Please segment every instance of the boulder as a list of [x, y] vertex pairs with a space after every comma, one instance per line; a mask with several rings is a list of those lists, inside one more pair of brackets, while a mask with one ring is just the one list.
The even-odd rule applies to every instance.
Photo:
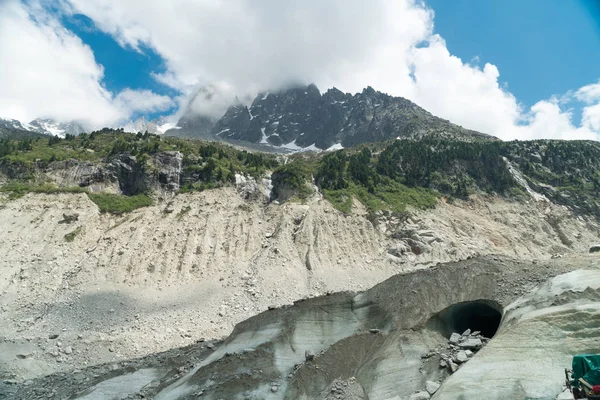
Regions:
[[483, 341], [482, 343], [481, 339], [475, 338], [469, 338], [463, 341], [464, 342], [459, 343], [459, 347], [463, 348], [464, 349], [478, 349], [482, 347], [483, 345]]
[[465, 351], [461, 350], [456, 355], [456, 361], [460, 363], [464, 363], [464, 362], [468, 361], [468, 356]]
[[457, 333], [452, 333], [452, 335], [450, 337], [449, 342], [452, 344], [458, 344], [459, 341], [461, 337], [461, 335]]
[[315, 355], [313, 351], [309, 350], [306, 350], [305, 353], [305, 359], [307, 362], [310, 361], [314, 360]]
[[451, 360], [447, 360], [447, 365], [449, 369], [451, 372], [452, 373], [456, 372], [458, 369], [458, 365]]
[[70, 224], [70, 223], [78, 221], [79, 215], [78, 213], [63, 213], [63, 221]]
[[426, 384], [426, 389], [429, 394], [432, 395], [440, 388], [440, 384], [436, 382], [432, 381], [427, 381]]
[[419, 391], [419, 392], [412, 394], [409, 398], [409, 400], [427, 400], [431, 399], [431, 398], [430, 394], [426, 391]]
[[600, 244], [596, 244], [598, 245], [594, 245], [589, 248], [589, 253], [593, 253], [600, 252]]

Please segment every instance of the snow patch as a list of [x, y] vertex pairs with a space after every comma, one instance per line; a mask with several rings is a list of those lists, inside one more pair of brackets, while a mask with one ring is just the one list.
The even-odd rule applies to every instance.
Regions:
[[325, 152], [331, 151], [335, 151], [344, 149], [344, 148], [341, 143], [337, 143], [333, 145], [324, 151], [327, 151]]
[[316, 147], [314, 143], [313, 144], [309, 146], [304, 148], [299, 146], [296, 144], [296, 140], [293, 141], [289, 143], [285, 144], [284, 144], [280, 147], [284, 148], [298, 152], [313, 151], [320, 152], [321, 150]]
[[42, 129], [54, 136], [63, 137], [65, 137], [65, 130], [63, 129], [57, 128], [59, 127], [55, 124], [51, 123], [47, 121], [38, 121], [39, 125], [43, 128]]
[[316, 194], [318, 194], [319, 198], [322, 199], [323, 199], [323, 195], [319, 190], [319, 188], [314, 177], [315, 176], [311, 174], [312, 184], [313, 184], [313, 188]]
[[176, 122], [169, 122], [159, 125], [157, 125], [157, 131], [162, 134], [164, 134], [167, 130], [174, 129], [181, 129], [181, 127], [177, 126]]
[[24, 129], [31, 131], [36, 129], [33, 126], [26, 122], [23, 122], [19, 121], [19, 122]]
[[523, 187], [532, 198], [537, 201], [549, 201], [545, 196], [541, 194], [536, 192], [529, 186], [527, 181], [516, 167], [504, 156], [503, 159], [507, 165], [509, 171], [517, 183]]
[[267, 137], [265, 130], [267, 128], [262, 127], [261, 129], [262, 137], [260, 143], [263, 144], [268, 144]]
[[262, 100], [266, 100], [268, 97], [270, 93], [268, 92], [264, 95], [265, 96], [260, 99]]
[[263, 188], [263, 193], [267, 199], [270, 199], [272, 196], [273, 185], [271, 177], [271, 175], [268, 175], [262, 178]]

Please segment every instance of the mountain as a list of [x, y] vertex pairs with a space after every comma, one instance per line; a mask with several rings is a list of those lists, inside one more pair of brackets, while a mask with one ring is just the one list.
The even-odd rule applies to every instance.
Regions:
[[205, 137], [210, 134], [215, 138], [230, 141], [242, 141], [290, 149], [327, 149], [333, 147], [347, 147], [367, 142], [374, 142], [396, 138], [434, 136], [442, 138], [454, 138], [463, 140], [490, 139], [496, 138], [474, 131], [465, 129], [446, 120], [437, 117], [405, 98], [391, 96], [367, 87], [362, 92], [352, 95], [333, 88], [322, 94], [316, 86], [312, 84], [271, 93], [262, 93], [257, 96], [249, 107], [238, 101], [229, 108], [222, 117], [211, 127], [212, 119], [205, 117], [199, 117], [187, 112], [178, 122], [179, 132], [173, 131], [167, 132], [176, 136], [198, 136]]
[[5, 138], [17, 139], [34, 138], [42, 136], [42, 134], [30, 130], [23, 124], [20, 121], [12, 119], [4, 119], [0, 118], [0, 139]]
[[[221, 109], [226, 109], [230, 102], [217, 94], [220, 93], [213, 88], [207, 87], [199, 87], [196, 91], [188, 103], [175, 127], [166, 131], [165, 134], [169, 136], [173, 136], [189, 138], [199, 138], [211, 140], [219, 140], [211, 133], [219, 117], [208, 115], [216, 113], [214, 108]], [[208, 113], [208, 109], [212, 109], [212, 113]], [[199, 108], [204, 109], [204, 111], [199, 111]]]
[[123, 126], [124, 131], [133, 133], [144, 132], [148, 131], [149, 133], [158, 134], [164, 134], [167, 130], [172, 129], [175, 125], [174, 123], [168, 122], [163, 118], [156, 119], [152, 120], [148, 120], [144, 117], [140, 117], [134, 121], [129, 122]]
[[9, 130], [27, 130], [27, 129], [20, 121], [13, 119], [4, 119], [0, 118], [0, 129]]
[[217, 120], [209, 116], [197, 115], [191, 113], [187, 113], [179, 119], [176, 126], [166, 131], [164, 134], [179, 137], [196, 138], [214, 140], [219, 139], [212, 134]]
[[65, 137], [65, 134], [78, 135], [86, 131], [80, 123], [74, 121], [66, 122], [59, 122], [55, 120], [46, 118], [39, 118], [30, 122], [27, 127], [27, 130], [43, 134]]
[[23, 123], [14, 119], [0, 119], [0, 127], [6, 136], [10, 133], [13, 135], [21, 135], [29, 133], [45, 135], [50, 135], [64, 137], [66, 134], [77, 135], [86, 131], [85, 130], [82, 125], [75, 121], [65, 122], [59, 122], [53, 119], [41, 118], [35, 119], [28, 123]]

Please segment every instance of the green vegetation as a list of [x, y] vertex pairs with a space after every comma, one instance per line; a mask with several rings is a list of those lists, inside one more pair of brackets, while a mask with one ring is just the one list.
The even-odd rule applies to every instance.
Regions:
[[0, 187], [0, 192], [5, 192], [9, 193], [9, 199], [15, 199], [21, 197], [28, 193], [46, 193], [50, 194], [65, 193], [80, 193], [85, 192], [85, 189], [78, 187], [65, 187], [61, 188], [51, 184], [45, 184], [37, 185], [14, 181], [9, 182]]
[[186, 207], [182, 207], [182, 209], [177, 213], [176, 217], [178, 220], [182, 220], [184, 216], [190, 212], [191, 211], [191, 207], [189, 206], [184, 206]]
[[[45, 168], [64, 168], [57, 161], [77, 160], [108, 164], [124, 154], [135, 157], [133, 166], [152, 183], [163, 183], [159, 166], [163, 151], [178, 151], [183, 155], [180, 193], [208, 190], [234, 184], [237, 174], [259, 178], [267, 171], [272, 171], [273, 195], [283, 199], [293, 196], [303, 199], [311, 195], [314, 184], [334, 206], [344, 212], [350, 212], [353, 198], [363, 203], [369, 211], [385, 209], [401, 212], [408, 206], [421, 209], [435, 206], [440, 197], [465, 198], [474, 193], [492, 193], [523, 201], [530, 197], [515, 180], [508, 165], [517, 166], [532, 189], [559, 203], [580, 211], [600, 215], [600, 144], [596, 142], [543, 140], [523, 142], [480, 141], [470, 142], [429, 137], [418, 140], [398, 140], [363, 145], [330, 153], [290, 155], [285, 163], [281, 163], [277, 155], [249, 152], [218, 143], [141, 133], [135, 134], [106, 128], [99, 131], [64, 138], [27, 136], [0, 138], [0, 167], [11, 181], [0, 189], [14, 199], [28, 192], [50, 193], [69, 192], [84, 192], [83, 188], [59, 188], [36, 180]], [[153, 203], [144, 191], [148, 190], [143, 184], [130, 191], [136, 196], [120, 196], [101, 194], [88, 194], [103, 212], [123, 213]]]
[[[202, 191], [235, 183], [235, 173], [258, 178], [278, 165], [275, 155], [252, 153], [221, 144], [171, 137], [163, 137], [147, 133], [132, 134], [113, 129], [105, 128], [88, 134], [82, 134], [78, 136], [68, 135], [63, 139], [56, 137], [20, 138], [8, 138], [0, 139], [0, 168], [11, 172], [11, 178], [19, 182], [27, 182], [23, 188], [5, 187], [4, 191], [10, 192], [12, 196], [22, 196], [25, 192], [35, 191], [56, 192], [69, 190], [43, 186], [34, 181], [35, 171], [47, 168], [51, 163], [69, 160], [87, 161], [96, 163], [109, 162], [122, 154], [133, 155], [142, 172], [149, 175], [154, 175], [154, 179], [160, 180], [154, 157], [157, 152], [178, 151], [183, 155], [183, 174], [187, 183], [182, 185], [181, 192]], [[104, 199], [98, 199], [103, 210], [118, 212], [132, 207], [125, 205], [119, 205], [113, 208], [105, 204]], [[138, 204], [139, 198], [123, 199], [121, 203]], [[132, 194], [138, 194], [145, 189], [139, 187]]]
[[141, 194], [133, 196], [129, 196], [101, 193], [96, 194], [87, 192], [86, 188], [76, 187], [60, 187], [50, 184], [44, 184], [38, 185], [13, 181], [0, 186], [0, 192], [4, 192], [9, 194], [9, 199], [16, 199], [21, 197], [28, 193], [44, 193], [48, 194], [69, 193], [86, 193], [91, 200], [99, 206], [101, 212], [107, 212], [120, 214], [132, 211], [138, 208], [153, 205], [152, 199], [145, 194]]
[[100, 211], [104, 213], [106, 212], [116, 214], [121, 214], [129, 212], [139, 208], [153, 205], [153, 201], [147, 194], [140, 194], [132, 196], [127, 196], [103, 193], [88, 193], [89, 198], [99, 207]]
[[[394, 211], [401, 211], [407, 206], [418, 208], [433, 207], [441, 195], [451, 199], [464, 198], [474, 193], [493, 193], [520, 200], [530, 197], [515, 180], [509, 168], [509, 162], [519, 168], [532, 188], [557, 202], [585, 212], [600, 215], [600, 205], [597, 200], [600, 194], [600, 144], [596, 142], [556, 141], [544, 140], [524, 142], [477, 141], [473, 142], [433, 138], [425, 138], [420, 140], [397, 140], [386, 143], [365, 145], [324, 155], [316, 162], [309, 162], [302, 158], [296, 159], [285, 166], [284, 182], [290, 187], [298, 187], [298, 182], [312, 175], [325, 196], [335, 207], [344, 212], [350, 212], [353, 197], [358, 199], [371, 211], [387, 208]], [[276, 187], [278, 183], [274, 178], [273, 182]]]
[[312, 181], [312, 173], [315, 167], [315, 161], [300, 155], [292, 162], [280, 166], [275, 169], [271, 177], [273, 186], [273, 195], [277, 198], [286, 197], [291, 193], [302, 199], [306, 198], [314, 192], [309, 183]]
[[73, 231], [69, 233], [64, 236], [65, 241], [69, 242], [73, 242], [76, 236], [80, 233], [82, 228], [80, 226]]
[[468, 142], [433, 139], [424, 139], [419, 141], [398, 140], [389, 146], [381, 153], [376, 166], [378, 173], [389, 177], [411, 187], [423, 187], [432, 188], [449, 195], [460, 197], [466, 197], [471, 189], [504, 194], [516, 184], [503, 159], [504, 142]]
[[184, 166], [206, 181], [219, 182], [230, 182], [234, 180], [236, 172], [252, 176], [259, 176], [267, 170], [275, 168], [278, 164], [274, 155], [252, 153], [242, 150], [238, 150], [226, 145], [173, 137], [164, 137], [147, 133], [128, 134], [121, 129], [106, 128], [88, 134], [84, 133], [77, 136], [69, 135], [64, 139], [52, 136], [47, 138], [42, 137], [18, 139], [10, 138], [0, 139], [0, 163], [19, 163], [44, 167], [51, 162], [73, 159], [81, 161], [90, 161], [99, 162], [124, 153], [137, 157], [139, 162], [148, 160], [150, 155], [165, 151], [180, 151], [183, 155]]

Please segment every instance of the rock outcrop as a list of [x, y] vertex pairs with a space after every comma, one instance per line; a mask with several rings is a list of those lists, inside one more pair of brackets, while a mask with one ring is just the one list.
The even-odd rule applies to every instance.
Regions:
[[141, 161], [136, 157], [126, 153], [119, 154], [102, 162], [94, 163], [75, 160], [57, 161], [44, 165], [40, 164], [27, 168], [21, 166], [22, 171], [14, 166], [0, 166], [0, 172], [7, 172], [9, 179], [16, 179], [15, 174], [22, 176], [26, 173], [35, 175], [38, 181], [50, 180], [55, 182], [58, 187], [70, 187], [77, 186], [85, 188], [92, 192], [100, 192], [104, 191], [129, 195], [134, 195], [147, 192], [155, 192], [159, 195], [171, 196], [179, 190], [182, 183], [185, 179], [183, 172], [182, 161], [183, 157], [181, 153], [176, 151], [167, 151], [153, 154], [150, 159]]

